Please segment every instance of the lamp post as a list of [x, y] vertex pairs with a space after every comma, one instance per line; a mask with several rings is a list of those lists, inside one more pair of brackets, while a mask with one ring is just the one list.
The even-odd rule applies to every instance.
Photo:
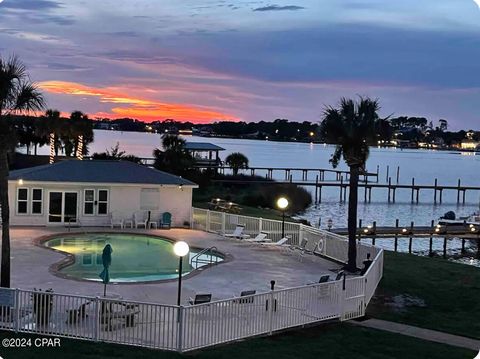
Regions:
[[183, 257], [187, 255], [189, 252], [189, 247], [187, 243], [183, 241], [179, 241], [174, 244], [173, 248], [174, 252], [179, 258], [179, 266], [178, 273], [179, 271], [178, 284], [178, 289], [177, 304], [179, 307], [181, 303], [181, 299], [182, 271]]
[[277, 206], [282, 212], [282, 238], [286, 237], [285, 236], [285, 209], [288, 207], [289, 203], [288, 199], [284, 197], [280, 197], [277, 201]]

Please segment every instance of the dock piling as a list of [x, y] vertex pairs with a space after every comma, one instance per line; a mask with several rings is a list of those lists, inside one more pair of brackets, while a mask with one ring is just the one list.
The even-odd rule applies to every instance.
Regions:
[[435, 221], [433, 219], [431, 222], [431, 226], [432, 230], [430, 234], [429, 241], [429, 256], [432, 257], [433, 255], [433, 243], [434, 225]]
[[397, 218], [395, 223], [396, 231], [395, 229], [394, 242], [394, 251], [397, 252], [398, 248], [398, 233], [399, 223], [399, 219]]

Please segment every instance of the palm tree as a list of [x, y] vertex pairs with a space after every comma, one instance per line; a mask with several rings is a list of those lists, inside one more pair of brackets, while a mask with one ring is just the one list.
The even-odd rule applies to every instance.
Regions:
[[50, 139], [50, 134], [52, 133], [55, 135], [54, 140], [54, 145], [55, 155], [58, 155], [59, 150], [62, 146], [60, 139], [60, 135], [62, 131], [62, 121], [60, 117], [60, 111], [52, 109], [48, 109], [45, 114], [45, 115], [38, 119], [36, 123], [36, 135], [43, 139], [45, 143], [49, 143]]
[[13, 126], [9, 120], [12, 115], [23, 112], [27, 112], [41, 110], [44, 106], [44, 100], [36, 85], [30, 81], [24, 65], [17, 57], [13, 56], [7, 60], [0, 57], [0, 202], [2, 226], [1, 264], [0, 287], [10, 287], [10, 251], [9, 218], [8, 183], [8, 152], [15, 143], [12, 139], [15, 132]]
[[240, 169], [248, 168], [249, 162], [248, 158], [243, 154], [239, 152], [234, 152], [227, 156], [225, 160], [226, 164], [231, 167], [234, 175], [237, 175]]
[[327, 107], [324, 112], [323, 120], [320, 126], [320, 133], [327, 142], [336, 144], [335, 150], [330, 161], [335, 169], [336, 168], [342, 156], [350, 170], [349, 179], [348, 230], [349, 245], [348, 248], [348, 261], [346, 269], [350, 271], [356, 271], [356, 242], [357, 220], [358, 188], [359, 174], [365, 170], [366, 161], [369, 155], [369, 144], [373, 143], [376, 139], [376, 125], [378, 118], [379, 103], [377, 99], [364, 98], [360, 97], [359, 101], [343, 98], [341, 99], [339, 108]]
[[89, 120], [88, 116], [83, 113], [79, 111], [75, 111], [71, 113], [69, 121], [71, 128], [71, 140], [73, 143], [73, 151], [75, 155], [78, 151], [79, 141], [79, 137], [82, 136], [83, 150], [83, 155], [87, 154], [88, 150], [88, 144], [92, 142], [94, 138], [93, 127], [93, 122]]
[[154, 167], [158, 169], [167, 171], [179, 175], [186, 175], [191, 168], [194, 162], [194, 160], [190, 153], [185, 149], [186, 142], [185, 140], [176, 135], [167, 134], [162, 137], [162, 141], [163, 151], [159, 149], [154, 149], [153, 154], [155, 158]]

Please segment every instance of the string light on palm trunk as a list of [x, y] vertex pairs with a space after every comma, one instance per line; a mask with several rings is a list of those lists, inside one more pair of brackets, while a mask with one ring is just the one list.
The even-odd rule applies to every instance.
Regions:
[[76, 158], [79, 160], [83, 160], [83, 135], [79, 135], [77, 139], [77, 149]]
[[55, 135], [54, 133], [50, 133], [49, 137], [50, 143], [50, 153], [49, 162], [50, 164], [54, 163], [55, 153]]

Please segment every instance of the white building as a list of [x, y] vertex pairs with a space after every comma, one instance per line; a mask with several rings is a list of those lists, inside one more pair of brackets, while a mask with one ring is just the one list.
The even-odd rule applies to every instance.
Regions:
[[172, 213], [172, 226], [183, 226], [186, 221], [190, 221], [192, 209], [192, 190], [198, 187], [195, 183], [174, 175], [127, 161], [66, 160], [53, 164], [11, 171], [9, 178], [10, 225], [40, 226], [61, 225], [73, 222], [83, 226], [105, 226], [111, 223], [110, 217], [111, 213], [130, 220], [135, 212], [148, 215], [154, 220], [164, 212]]

